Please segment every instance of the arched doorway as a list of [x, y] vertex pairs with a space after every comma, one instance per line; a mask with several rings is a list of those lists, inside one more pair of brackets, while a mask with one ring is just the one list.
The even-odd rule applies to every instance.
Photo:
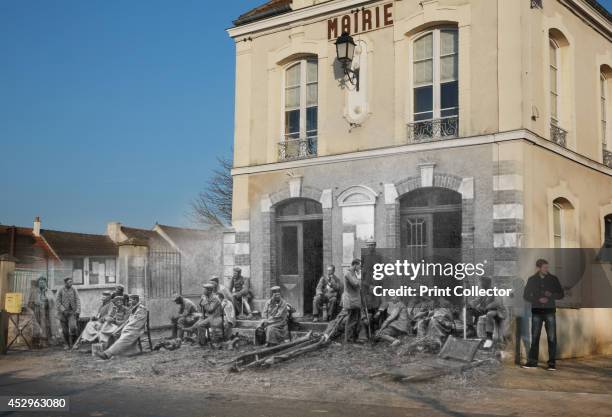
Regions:
[[[418, 188], [403, 195], [400, 199], [400, 246], [408, 250], [413, 259], [431, 259], [434, 255], [434, 249], [461, 249], [462, 215], [462, 195], [458, 192], [444, 188], [434, 187]], [[445, 255], [451, 254], [456, 251], [446, 251]]]
[[282, 203], [275, 210], [277, 261], [277, 281], [280, 286], [284, 299], [297, 310], [297, 314], [301, 316], [312, 312], [312, 301], [314, 297], [317, 283], [323, 271], [323, 211], [320, 203], [311, 199], [295, 198]]

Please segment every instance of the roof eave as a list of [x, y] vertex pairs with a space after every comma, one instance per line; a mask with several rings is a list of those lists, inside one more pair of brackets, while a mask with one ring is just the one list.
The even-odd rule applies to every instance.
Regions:
[[255, 14], [251, 16], [240, 17], [233, 21], [234, 27], [240, 26], [260, 20], [286, 13], [292, 10], [290, 4], [285, 4], [287, 5], [283, 5], [271, 8], [260, 13]]

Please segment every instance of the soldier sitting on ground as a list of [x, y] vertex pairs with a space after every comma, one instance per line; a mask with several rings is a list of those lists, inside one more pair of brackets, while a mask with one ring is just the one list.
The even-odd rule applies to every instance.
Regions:
[[409, 328], [410, 334], [415, 335], [417, 334], [417, 330], [421, 321], [429, 319], [430, 312], [433, 311], [434, 305], [433, 300], [427, 297], [414, 297], [409, 303], [407, 307], [407, 311], [410, 324]]
[[453, 309], [452, 305], [449, 301], [442, 297], [439, 297], [435, 302], [435, 308], [431, 310], [427, 317], [420, 321], [418, 325], [417, 334], [418, 338], [425, 338], [429, 340], [440, 348], [443, 344], [448, 336], [452, 331], [454, 326]]
[[[493, 334], [496, 321], [502, 321], [505, 317], [503, 307], [500, 302], [493, 296], [479, 296], [467, 303], [466, 316], [467, 332], [470, 337], [476, 336], [475, 326], [481, 316], [485, 316], [485, 323], [486, 339], [483, 348], [488, 349], [493, 346]], [[484, 289], [491, 289], [491, 278], [482, 276], [480, 279], [480, 286]]]
[[128, 320], [121, 328], [116, 331], [115, 336], [120, 332], [118, 339], [109, 348], [102, 352], [96, 352], [97, 356], [105, 360], [111, 359], [113, 356], [127, 354], [135, 349], [138, 339], [144, 334], [147, 315], [147, 309], [140, 302], [139, 295], [133, 294], [129, 296], [129, 304], [130, 314]]
[[190, 300], [179, 294], [174, 293], [173, 298], [174, 302], [179, 305], [179, 310], [178, 315], [171, 317], [172, 327], [172, 337], [173, 339], [177, 338], [182, 339], [183, 335], [183, 328], [192, 326], [198, 319], [197, 315], [198, 311], [196, 305]]
[[111, 300], [112, 293], [109, 291], [103, 291], [101, 301], [102, 303], [97, 312], [86, 325], [81, 335], [81, 342], [93, 343], [99, 340], [100, 332], [104, 324], [104, 321], [111, 312], [113, 307]]
[[330, 265], [327, 269], [327, 275], [323, 275], [318, 282], [316, 289], [316, 294], [313, 300], [313, 321], [315, 322], [319, 321], [319, 310], [322, 305], [327, 305], [327, 319], [329, 320], [333, 319], [338, 311], [338, 305], [342, 292], [342, 282], [335, 274], [335, 265]]
[[265, 343], [266, 346], [272, 346], [280, 344], [284, 342], [288, 334], [288, 325], [287, 321], [289, 313], [289, 306], [281, 296], [279, 285], [271, 288], [271, 297], [266, 303], [263, 310], [263, 320], [256, 329], [256, 344], [260, 344]]
[[398, 337], [409, 334], [409, 321], [407, 309], [403, 302], [397, 297], [392, 297], [389, 302], [380, 306], [374, 317], [376, 320], [383, 312], [387, 312], [387, 317], [376, 334], [375, 337], [376, 340], [384, 340], [392, 344], [390, 346], [396, 346], [400, 344]]

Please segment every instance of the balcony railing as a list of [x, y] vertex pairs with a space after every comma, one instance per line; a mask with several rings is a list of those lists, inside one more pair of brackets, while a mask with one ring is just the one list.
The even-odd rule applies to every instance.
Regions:
[[557, 125], [553, 124], [551, 124], [550, 129], [551, 140], [555, 143], [563, 147], [567, 147], [567, 136], [568, 132], [562, 128]]
[[605, 149], [603, 149], [603, 164], [607, 166], [608, 167], [612, 168], [612, 151]]
[[459, 120], [458, 116], [452, 116], [443, 118], [413, 122], [408, 124], [408, 142], [422, 142], [445, 139], [456, 138], [459, 134]]
[[317, 156], [317, 136], [311, 136], [303, 139], [287, 139], [278, 143], [278, 155], [279, 161], [283, 161], [312, 158]]

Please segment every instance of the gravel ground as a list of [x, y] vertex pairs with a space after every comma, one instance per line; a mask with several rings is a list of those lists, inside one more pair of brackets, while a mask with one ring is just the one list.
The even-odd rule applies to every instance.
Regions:
[[[147, 352], [143, 354], [103, 361], [93, 357], [85, 345], [79, 352], [69, 352], [59, 349], [19, 353], [19, 361], [39, 362], [42, 370], [76, 382], [92, 380], [158, 386], [162, 385], [179, 386], [183, 389], [224, 393], [240, 393], [300, 399], [315, 398], [322, 401], [354, 401], [357, 393], [360, 402], [380, 404], [381, 396], [395, 405], [403, 405], [417, 398], [406, 398], [405, 385], [394, 380], [393, 375], [400, 374], [408, 376], [429, 375], [432, 370], [463, 365], [457, 362], [442, 360], [431, 354], [401, 355], [398, 350], [382, 345], [345, 345], [333, 343], [327, 347], [266, 369], [250, 369], [237, 373], [229, 373], [227, 362], [238, 355], [253, 350], [253, 346], [246, 346], [237, 351], [219, 351], [186, 344], [174, 351]], [[483, 365], [470, 370], [411, 384], [411, 393], [418, 393], [420, 397], [428, 393], [435, 393], [436, 400], [453, 401], [478, 393], [477, 386], [486, 386], [500, 367], [497, 361], [492, 360]]]
[[[71, 353], [60, 349], [14, 353], [0, 359], [0, 376], [58, 381], [76, 386], [86, 386], [93, 382], [117, 391], [118, 395], [137, 387], [145, 392], [191, 393], [209, 398], [249, 398], [305, 400], [304, 404], [326, 403], [395, 407], [433, 412], [426, 415], [464, 415], [471, 412], [479, 415], [530, 416], [568, 416], [583, 415], [609, 417], [612, 413], [612, 357], [559, 361], [559, 371], [551, 373], [544, 370], [525, 370], [497, 361], [492, 354], [478, 353], [476, 359], [483, 360], [483, 364], [463, 372], [456, 372], [419, 381], [398, 382], [396, 376], [423, 377], [441, 369], [458, 368], [463, 363], [441, 360], [435, 355], [423, 353], [408, 355], [384, 345], [344, 345], [333, 343], [327, 347], [266, 369], [251, 369], [238, 373], [228, 373], [226, 363], [239, 354], [252, 350], [252, 346], [243, 347], [241, 351], [213, 351], [198, 346], [184, 345], [176, 351], [149, 352], [129, 358], [115, 358], [106, 362], [93, 357], [85, 350]], [[179, 394], [168, 394], [174, 399]]]

